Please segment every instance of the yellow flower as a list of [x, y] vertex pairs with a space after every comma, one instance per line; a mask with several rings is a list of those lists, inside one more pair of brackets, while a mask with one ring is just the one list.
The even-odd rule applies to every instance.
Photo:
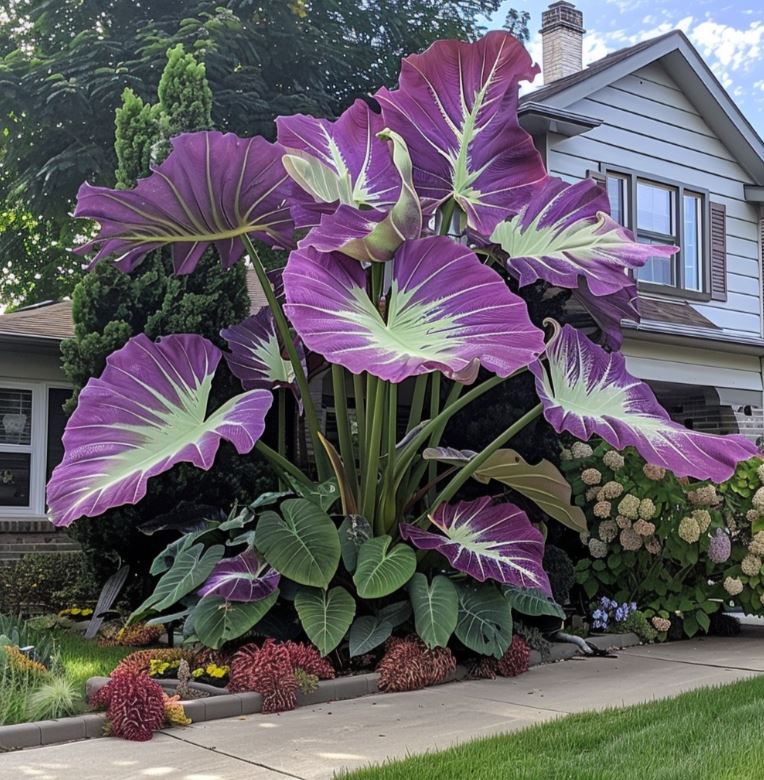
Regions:
[[206, 671], [202, 668], [198, 668], [193, 670], [192, 675], [194, 678], [198, 678], [202, 676], [205, 672]]

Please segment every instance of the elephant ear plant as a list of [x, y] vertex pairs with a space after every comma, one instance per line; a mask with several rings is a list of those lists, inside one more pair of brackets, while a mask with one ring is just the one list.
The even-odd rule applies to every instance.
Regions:
[[[537, 73], [526, 51], [511, 35], [496, 31], [473, 43], [442, 41], [403, 61], [399, 88], [376, 93], [377, 112], [358, 100], [336, 122], [302, 115], [279, 118], [277, 143], [211, 131], [176, 136], [169, 157], [131, 191], [82, 185], [75, 215], [98, 221], [101, 231], [81, 251], [97, 250], [93, 263], [109, 258], [128, 273], [153, 250], [170, 245], [177, 274], [192, 274], [205, 248], [215, 246], [225, 267], [249, 258], [269, 306], [224, 330], [228, 354], [198, 335], [137, 336], [109, 358], [104, 373], [85, 387], [64, 434], [65, 456], [48, 483], [49, 512], [58, 526], [142, 499], [149, 479], [184, 461], [209, 469], [222, 439], [243, 455], [256, 448], [278, 471], [283, 489], [177, 539], [155, 560], [156, 590], [135, 614], [134, 619], [183, 620], [186, 635], [215, 648], [254, 629], [274, 632], [278, 615], [297, 616], [306, 635], [325, 656], [347, 640], [351, 654], [366, 654], [404, 624], [412, 625], [427, 647], [445, 646], [454, 637], [473, 652], [502, 657], [512, 640], [512, 608], [536, 614], [558, 614], [542, 564], [544, 536], [522, 509], [504, 499], [454, 500], [470, 478], [522, 494], [555, 520], [583, 530], [586, 519], [570, 502], [570, 488], [550, 461], [530, 465], [509, 446], [514, 436], [542, 414], [557, 433], [601, 437], [617, 448], [633, 446], [645, 457], [679, 475], [722, 481], [756, 450], [746, 439], [690, 432], [671, 420], [645, 384], [627, 373], [623, 358], [569, 327], [550, 322], [546, 333], [531, 322], [524, 299], [509, 289], [507, 273], [522, 287], [538, 281], [570, 289], [600, 325], [608, 348], [620, 344], [620, 319], [638, 317], [632, 271], [656, 254], [668, 255], [677, 249], [640, 244], [610, 217], [606, 193], [591, 180], [572, 184], [550, 177], [517, 116], [518, 83]], [[440, 447], [448, 420], [487, 391], [528, 371], [534, 376], [539, 400], [479, 453]], [[306, 373], [309, 363], [331, 373], [338, 435], [334, 443], [323, 435]], [[210, 387], [222, 357], [245, 390], [219, 409], [207, 409]], [[285, 424], [290, 403], [302, 414], [312, 460], [289, 460]], [[255, 249], [258, 242], [291, 251], [283, 273], [266, 273]], [[272, 449], [261, 440], [274, 397], [279, 428]], [[409, 409], [400, 414], [399, 389], [404, 382]]]

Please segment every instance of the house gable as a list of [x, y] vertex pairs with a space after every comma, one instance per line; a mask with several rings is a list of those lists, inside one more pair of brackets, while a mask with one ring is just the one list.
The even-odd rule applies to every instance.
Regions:
[[[622, 72], [619, 78], [602, 78], [602, 71], [590, 78], [584, 91], [582, 81], [553, 94], [549, 99], [561, 100], [565, 95], [565, 110], [596, 120], [595, 126], [575, 136], [549, 133], [546, 138], [547, 165], [550, 173], [570, 181], [580, 180], [595, 172], [622, 170], [637, 173], [649, 179], [674, 181], [704, 194], [709, 204], [717, 204], [725, 210], [726, 250], [726, 290], [719, 300], [690, 300], [694, 309], [730, 338], [760, 343], [763, 334], [762, 327], [761, 262], [759, 235], [759, 206], [747, 199], [746, 187], [755, 185], [755, 180], [711, 124], [710, 115], [699, 109], [686, 93], [665, 59], [658, 59], [630, 72]], [[535, 104], [545, 91], [556, 88], [554, 83], [537, 94], [530, 93]], [[596, 80], [598, 88], [592, 89], [592, 80]]]

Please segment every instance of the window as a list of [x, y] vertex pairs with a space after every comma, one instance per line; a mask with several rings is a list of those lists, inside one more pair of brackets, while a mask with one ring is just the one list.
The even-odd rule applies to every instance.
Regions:
[[39, 383], [17, 383], [0, 379], [0, 517], [41, 516], [45, 514], [45, 484], [53, 469], [63, 455], [62, 436], [65, 420], [62, 405], [71, 394], [71, 390]]
[[671, 257], [653, 256], [634, 274], [642, 284], [679, 289], [703, 296], [707, 291], [707, 270], [708, 265], [706, 233], [708, 226], [706, 194], [686, 189], [680, 184], [643, 177], [638, 174], [607, 170], [606, 178], [607, 191], [613, 218], [631, 229], [639, 242], [657, 245], [678, 245], [681, 251]]

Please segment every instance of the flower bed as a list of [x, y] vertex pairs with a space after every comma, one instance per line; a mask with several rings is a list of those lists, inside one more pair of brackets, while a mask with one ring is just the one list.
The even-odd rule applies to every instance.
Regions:
[[[577, 579], [588, 597], [600, 596], [620, 602], [636, 602], [661, 641], [667, 637], [673, 625], [687, 636], [709, 631], [724, 607], [739, 608], [749, 614], [764, 614], [764, 459], [754, 458], [740, 463], [731, 479], [718, 484], [677, 478], [665, 469], [648, 463], [633, 449], [619, 454], [603, 443], [594, 448], [578, 442], [567, 455], [564, 466], [577, 500], [587, 512], [588, 528], [580, 537], [588, 554], [577, 563]], [[595, 606], [595, 621], [603, 610]]]

